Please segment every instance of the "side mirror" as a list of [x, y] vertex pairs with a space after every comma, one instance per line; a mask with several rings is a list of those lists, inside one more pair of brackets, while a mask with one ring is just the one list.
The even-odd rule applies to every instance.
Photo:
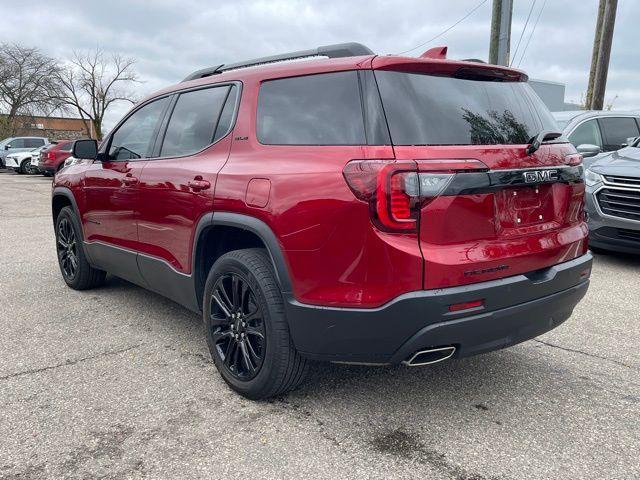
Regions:
[[8, 144], [4, 146], [4, 150], [9, 150], [10, 148], [10, 144], [9, 146]]
[[580, 144], [577, 148], [578, 153], [580, 153], [584, 158], [588, 158], [593, 157], [597, 155], [602, 151], [600, 147], [596, 145], [590, 144]]
[[83, 139], [81, 140], [76, 140], [73, 145], [72, 152], [72, 156], [77, 159], [81, 159], [94, 160], [97, 158], [98, 150], [98, 145], [96, 140], [90, 139]]

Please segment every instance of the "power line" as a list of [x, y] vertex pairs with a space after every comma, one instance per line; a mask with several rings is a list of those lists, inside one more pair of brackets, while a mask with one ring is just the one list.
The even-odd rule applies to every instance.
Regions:
[[471, 10], [463, 17], [452, 25], [437, 35], [433, 37], [425, 42], [418, 45], [408, 50], [403, 51], [398, 53], [397, 55], [401, 55], [409, 52], [426, 45], [445, 34], [456, 26], [470, 16], [484, 4], [488, 1], [487, 0], [483, 0], [475, 7]]
[[516, 47], [515, 51], [513, 55], [512, 60], [510, 64], [512, 66], [517, 55], [521, 41], [523, 37], [529, 22], [532, 13], [535, 7], [537, 0], [532, 0], [532, 4], [527, 17], [525, 23], [518, 41]]
[[519, 68], [525, 56], [527, 49], [536, 29], [539, 20], [546, 5], [547, 1], [548, 0], [544, 0], [544, 1], [533, 26], [532, 29], [531, 33], [523, 50], [523, 52], [517, 66]]

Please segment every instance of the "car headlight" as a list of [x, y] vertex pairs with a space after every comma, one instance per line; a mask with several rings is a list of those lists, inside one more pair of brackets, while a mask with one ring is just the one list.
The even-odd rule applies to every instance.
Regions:
[[604, 179], [603, 179], [602, 175], [596, 173], [589, 169], [587, 169], [585, 173], [585, 182], [587, 186], [593, 186], [599, 183], [602, 183]]

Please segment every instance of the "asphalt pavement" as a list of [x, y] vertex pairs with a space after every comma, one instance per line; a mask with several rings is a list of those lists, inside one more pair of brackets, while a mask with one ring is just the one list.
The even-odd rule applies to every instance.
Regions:
[[0, 172], [0, 415], [0, 479], [85, 478], [345, 479], [350, 478], [487, 480], [492, 479], [640, 479], [640, 257], [596, 254], [590, 290], [571, 318], [556, 330], [506, 350], [422, 368], [379, 368], [315, 364], [307, 381], [299, 390], [269, 402], [251, 402], [231, 392], [217, 374], [206, 347], [200, 317], [165, 299], [110, 275], [104, 288], [79, 293], [66, 287], [57, 267], [50, 209], [50, 178]]

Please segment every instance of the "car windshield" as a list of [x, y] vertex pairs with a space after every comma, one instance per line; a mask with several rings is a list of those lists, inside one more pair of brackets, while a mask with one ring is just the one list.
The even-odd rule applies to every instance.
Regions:
[[479, 80], [390, 71], [375, 71], [393, 143], [397, 145], [474, 145], [525, 144], [542, 130], [558, 131], [558, 126], [548, 110], [527, 83]]

